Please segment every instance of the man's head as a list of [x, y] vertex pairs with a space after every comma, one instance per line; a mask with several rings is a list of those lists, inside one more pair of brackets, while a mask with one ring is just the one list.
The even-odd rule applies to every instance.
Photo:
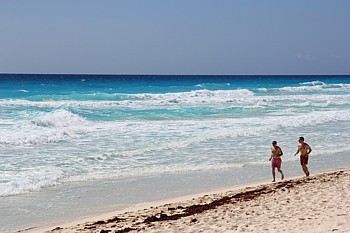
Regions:
[[272, 141], [272, 145], [277, 145], [277, 141]]
[[299, 142], [304, 142], [304, 137], [299, 137]]

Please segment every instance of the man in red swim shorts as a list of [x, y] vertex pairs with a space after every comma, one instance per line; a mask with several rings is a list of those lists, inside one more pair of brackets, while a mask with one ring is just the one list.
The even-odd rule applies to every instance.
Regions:
[[273, 141], [272, 143], [271, 152], [271, 156], [269, 160], [270, 162], [271, 160], [272, 168], [272, 174], [273, 178], [272, 182], [275, 182], [275, 169], [277, 168], [278, 171], [281, 175], [281, 180], [285, 179], [284, 178], [284, 175], [281, 169], [281, 166], [282, 162], [281, 157], [283, 154], [283, 153], [280, 147], [278, 146], [276, 141]]
[[300, 151], [300, 163], [304, 172], [307, 177], [308, 175], [309, 177], [310, 173], [307, 166], [309, 157], [309, 153], [310, 154], [312, 150], [310, 146], [306, 143], [304, 141], [304, 137], [299, 137], [299, 143], [297, 151], [294, 156], [296, 156]]

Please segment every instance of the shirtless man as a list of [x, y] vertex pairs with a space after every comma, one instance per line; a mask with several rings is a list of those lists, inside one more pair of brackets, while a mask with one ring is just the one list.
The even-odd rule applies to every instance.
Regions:
[[304, 141], [304, 137], [299, 137], [299, 143], [297, 151], [294, 156], [296, 156], [300, 151], [300, 163], [304, 172], [306, 176], [309, 176], [310, 174], [307, 166], [308, 162], [309, 155], [312, 151], [311, 147], [306, 143]]
[[280, 147], [278, 146], [276, 141], [273, 141], [272, 143], [271, 152], [271, 156], [269, 159], [270, 162], [271, 160], [272, 168], [272, 174], [273, 178], [272, 182], [275, 182], [275, 169], [276, 167], [279, 173], [280, 171], [281, 176], [281, 180], [285, 179], [284, 178], [284, 175], [281, 169], [281, 164], [282, 162], [281, 157], [283, 154], [283, 153]]

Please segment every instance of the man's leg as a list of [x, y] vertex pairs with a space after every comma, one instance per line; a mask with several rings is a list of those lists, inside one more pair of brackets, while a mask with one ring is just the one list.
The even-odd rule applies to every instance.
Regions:
[[285, 179], [284, 178], [284, 175], [282, 170], [279, 168], [278, 169], [279, 173], [280, 171], [281, 176], [281, 180]]
[[272, 182], [275, 182], [275, 168], [276, 167], [272, 166], [272, 174], [273, 178]]
[[304, 164], [303, 163], [302, 168], [306, 176], [309, 176], [310, 175], [306, 164]]

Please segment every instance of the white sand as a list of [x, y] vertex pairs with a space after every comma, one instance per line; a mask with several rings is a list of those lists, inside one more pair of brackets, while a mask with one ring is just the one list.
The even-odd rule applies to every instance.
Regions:
[[107, 215], [81, 221], [45, 229], [34, 229], [30, 232], [143, 232], [289, 232], [350, 232], [350, 170], [341, 170], [314, 175], [309, 177], [291, 179], [280, 182], [260, 185], [194, 198], [189, 200], [185, 198], [174, 200], [168, 204], [149, 206], [145, 209], [129, 209], [130, 211], [123, 213], [114, 212]]

